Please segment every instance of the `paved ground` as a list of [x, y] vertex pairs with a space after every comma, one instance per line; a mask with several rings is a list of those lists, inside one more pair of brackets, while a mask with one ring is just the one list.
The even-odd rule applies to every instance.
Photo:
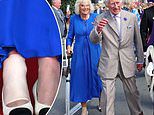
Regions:
[[[146, 81], [144, 75], [144, 71], [140, 72], [142, 73], [137, 73], [137, 85], [140, 92], [140, 95], [141, 103], [144, 113], [144, 115], [154, 115], [154, 109], [153, 105], [154, 103], [152, 104], [146, 84]], [[116, 98], [115, 107], [116, 115], [130, 115], [129, 112], [129, 110], [127, 104], [125, 100], [124, 93], [122, 87], [121, 81], [119, 80], [117, 80], [116, 83]], [[59, 93], [57, 98], [55, 102], [53, 107], [52, 108], [49, 113], [49, 115], [64, 115], [65, 113], [65, 77], [63, 77]], [[97, 109], [98, 99], [94, 99], [88, 102], [88, 107], [89, 115], [101, 115], [101, 114]], [[75, 115], [80, 115], [81, 113], [81, 109], [74, 114]], [[74, 103], [71, 103], [71, 107], [72, 107], [77, 104]]]

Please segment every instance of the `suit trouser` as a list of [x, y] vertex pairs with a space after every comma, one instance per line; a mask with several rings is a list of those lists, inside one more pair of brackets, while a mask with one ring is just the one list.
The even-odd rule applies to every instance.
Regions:
[[[125, 78], [122, 72], [119, 72], [118, 76], [116, 77], [119, 77], [123, 84], [123, 87], [126, 99], [130, 112], [131, 115], [139, 115], [142, 111], [140, 106], [139, 97], [139, 92], [136, 85], [136, 81], [135, 76], [129, 78]], [[102, 111], [102, 115], [115, 115], [114, 105], [115, 97], [115, 84], [116, 78], [112, 78], [114, 79], [102, 79], [103, 85], [103, 89], [104, 89], [101, 94], [101, 103]], [[128, 113], [124, 114], [127, 115], [127, 114]]]

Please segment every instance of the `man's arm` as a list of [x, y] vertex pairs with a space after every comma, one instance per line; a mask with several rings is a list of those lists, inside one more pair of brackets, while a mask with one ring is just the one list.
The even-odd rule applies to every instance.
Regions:
[[137, 17], [135, 16], [134, 31], [134, 41], [135, 43], [134, 44], [136, 48], [137, 63], [137, 68], [139, 72], [141, 71], [143, 66], [144, 60], [143, 46], [142, 43], [141, 36], [139, 32], [139, 28], [137, 22]]
[[90, 34], [90, 38], [93, 43], [99, 43], [101, 40], [102, 36], [102, 32], [104, 27], [108, 22], [108, 20], [104, 18], [101, 19], [101, 18], [100, 14], [95, 20], [94, 24], [94, 28], [91, 32]]
[[94, 28], [91, 32], [90, 35], [90, 39], [94, 44], [95, 42], [95, 44], [100, 42], [101, 40], [101, 34], [97, 34], [99, 33], [97, 32], [95, 26]]

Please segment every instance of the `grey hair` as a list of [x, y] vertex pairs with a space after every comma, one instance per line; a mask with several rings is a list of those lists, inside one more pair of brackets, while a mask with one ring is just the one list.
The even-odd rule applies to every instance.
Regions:
[[109, 0], [104, 0], [105, 5], [109, 3]]
[[52, 3], [56, 2], [58, 0], [51, 0]]
[[75, 13], [77, 14], [81, 13], [79, 11], [79, 5], [84, 2], [85, 2], [89, 3], [90, 7], [90, 12], [92, 13], [94, 11], [94, 7], [92, 3], [91, 4], [91, 0], [76, 0], [75, 7]]
[[51, 0], [52, 3], [56, 1], [57, 0]]
[[[110, 1], [111, 0], [104, 0], [104, 4], [107, 5]], [[119, 0], [121, 2], [124, 0]]]

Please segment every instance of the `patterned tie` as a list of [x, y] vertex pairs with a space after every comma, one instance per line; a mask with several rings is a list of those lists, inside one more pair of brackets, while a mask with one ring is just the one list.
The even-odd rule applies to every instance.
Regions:
[[121, 35], [120, 22], [120, 17], [119, 17], [116, 15], [113, 16], [113, 17], [115, 21], [117, 27], [119, 38], [118, 40], [120, 44], [121, 41]]
[[116, 23], [116, 25], [118, 30], [118, 34], [120, 34], [120, 24], [118, 20], [118, 18], [121, 18], [115, 15], [113, 17]]
[[61, 19], [62, 17], [60, 10], [57, 10], [58, 14], [60, 17]]

